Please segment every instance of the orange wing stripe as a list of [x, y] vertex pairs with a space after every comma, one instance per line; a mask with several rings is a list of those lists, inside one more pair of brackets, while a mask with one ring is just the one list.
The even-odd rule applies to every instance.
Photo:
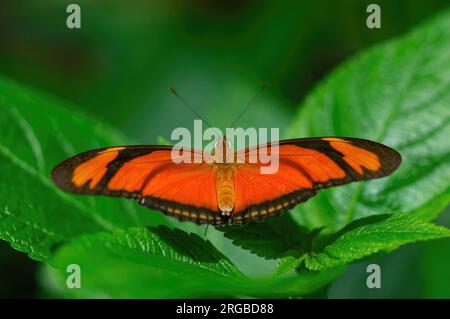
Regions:
[[280, 163], [280, 168], [277, 173], [268, 175], [260, 175], [258, 166], [249, 164], [242, 164], [235, 173], [235, 204], [234, 211], [239, 212], [251, 205], [257, 204], [274, 199], [298, 189], [311, 189], [313, 186], [312, 182], [304, 175], [296, 169], [285, 163]]
[[149, 154], [137, 157], [124, 163], [111, 179], [108, 184], [108, 189], [113, 190], [121, 190], [129, 192], [138, 192], [143, 187], [147, 177], [164, 164], [171, 160], [170, 151], [156, 151]]
[[246, 209], [248, 206], [262, 203], [302, 189], [313, 189], [314, 185], [320, 183], [325, 183], [333, 179], [337, 179], [344, 178], [347, 173], [326, 155], [318, 151], [293, 145], [279, 145], [279, 168], [277, 172], [273, 174], [261, 175], [260, 170], [261, 164], [245, 164], [239, 165], [235, 173], [235, 212], [239, 212]]
[[89, 160], [81, 164], [75, 168], [72, 177], [72, 182], [78, 187], [80, 187], [90, 180], [89, 187], [91, 190], [96, 186], [106, 173], [107, 169], [107, 165], [111, 162], [118, 156], [119, 152], [123, 148], [118, 147], [112, 148], [99, 152], [96, 156]]
[[197, 207], [203, 207], [216, 212], [218, 208], [215, 177], [211, 165], [207, 164], [174, 164], [172, 163], [151, 178], [141, 193], [145, 196], [150, 196]]
[[280, 160], [286, 160], [297, 165], [309, 175], [315, 183], [324, 183], [332, 179], [339, 179], [345, 177], [346, 174], [344, 170], [326, 155], [318, 151], [293, 145], [280, 145]]
[[378, 155], [374, 153], [359, 147], [354, 146], [349, 142], [342, 140], [339, 141], [337, 138], [333, 138], [330, 142], [330, 146], [344, 155], [343, 159], [356, 171], [360, 174], [363, 174], [362, 166], [371, 171], [377, 171], [382, 167], [381, 162]]
[[108, 184], [108, 189], [114, 191], [138, 192], [145, 196], [149, 196], [197, 207], [203, 207], [212, 210], [217, 210], [217, 204], [214, 174], [209, 164], [176, 164], [172, 162], [170, 150], [165, 151], [155, 151], [155, 152], [135, 158], [123, 164], [122, 166], [111, 179]]

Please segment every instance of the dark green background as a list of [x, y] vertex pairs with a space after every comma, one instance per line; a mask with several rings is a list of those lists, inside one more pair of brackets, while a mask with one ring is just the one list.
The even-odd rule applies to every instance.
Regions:
[[[82, 11], [82, 29], [70, 30], [65, 27], [67, 5], [74, 1], [21, 1], [5, 0], [0, 2], [0, 73], [76, 103], [87, 113], [117, 127], [140, 143], [153, 144], [160, 135], [168, 140], [173, 127], [191, 125], [194, 118], [168, 91], [169, 85], [175, 85], [180, 93], [209, 121], [220, 128], [229, 124], [263, 83], [268, 80], [269, 88], [255, 103], [239, 124], [245, 126], [285, 128], [306, 93], [335, 66], [359, 50], [401, 34], [427, 17], [443, 9], [448, 1], [376, 1], [382, 7], [382, 29], [366, 28], [366, 7], [371, 1], [342, 0], [336, 1], [259, 1], [255, 0], [183, 1], [77, 1]], [[449, 240], [403, 247], [392, 254], [375, 260], [391, 271], [384, 278], [384, 289], [372, 291], [365, 288], [365, 262], [352, 265], [345, 275], [331, 287], [330, 297], [432, 297], [436, 287], [427, 287], [427, 275], [449, 270], [450, 265], [443, 263], [434, 252], [449, 247]], [[37, 283], [37, 264], [24, 255], [11, 249], [6, 242], [0, 241], [0, 297], [23, 297], [44, 296]], [[441, 224], [450, 224], [449, 211], [440, 218]], [[423, 272], [424, 267], [436, 267], [434, 272]], [[442, 289], [448, 291], [449, 283], [443, 283]]]

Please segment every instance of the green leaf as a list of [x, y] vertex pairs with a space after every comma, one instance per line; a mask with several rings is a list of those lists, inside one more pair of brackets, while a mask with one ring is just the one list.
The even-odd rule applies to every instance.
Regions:
[[337, 268], [321, 273], [306, 273], [302, 275], [277, 279], [269, 278], [250, 279], [237, 270], [231, 262], [208, 242], [194, 234], [188, 234], [183, 231], [162, 226], [157, 228], [132, 228], [125, 231], [119, 230], [112, 233], [102, 233], [84, 236], [61, 247], [50, 264], [59, 271], [51, 272], [60, 287], [65, 287], [66, 269], [69, 264], [78, 264], [81, 269], [81, 289], [63, 289], [63, 293], [70, 296], [81, 297], [144, 298], [153, 297], [200, 297], [249, 295], [256, 296], [296, 296], [309, 294], [321, 288], [339, 275], [343, 269]]
[[189, 235], [182, 231], [160, 227], [147, 229], [139, 228], [87, 236], [62, 247], [50, 264], [60, 269], [64, 272], [68, 264], [74, 263], [80, 265], [83, 279], [82, 288], [77, 290], [75, 294], [81, 296], [87, 293], [100, 296], [105, 295], [109, 297], [169, 297], [194, 295], [203, 287], [216, 287], [220, 292], [220, 287], [231, 279], [239, 280], [243, 276], [226, 257], [219, 253], [213, 246], [196, 235]]
[[302, 261], [301, 256], [289, 255], [282, 258], [281, 259], [276, 266], [273, 272], [273, 275], [278, 276], [294, 271], [299, 268], [300, 268]]
[[404, 244], [439, 238], [450, 237], [450, 230], [444, 227], [435, 225], [421, 220], [409, 214], [393, 214], [391, 215], [380, 215], [367, 217], [356, 221], [350, 224], [334, 235], [331, 238], [320, 251], [310, 253], [305, 255], [300, 258], [305, 264], [307, 268], [315, 271], [322, 270], [346, 264], [381, 251], [389, 251], [395, 249]]
[[306, 228], [300, 226], [288, 215], [281, 215], [281, 216], [270, 218], [262, 223], [252, 223], [244, 226], [236, 225], [225, 226], [218, 229], [224, 232], [224, 236], [233, 240], [233, 244], [249, 251], [259, 256], [269, 259], [279, 258], [287, 254], [302, 254], [309, 249], [311, 242], [311, 237]]
[[450, 203], [450, 151], [448, 139], [450, 131], [450, 16], [448, 11], [404, 36], [357, 55], [341, 66], [323, 81], [306, 99], [288, 133], [292, 136], [319, 136], [328, 135], [357, 137], [371, 139], [393, 147], [401, 153], [403, 161], [398, 171], [388, 178], [321, 191], [317, 197], [295, 209], [301, 213], [300, 221], [310, 227], [328, 226], [330, 230], [338, 230], [351, 221], [366, 216], [385, 213], [409, 212], [428, 220], [437, 216]]
[[118, 199], [76, 196], [62, 192], [54, 186], [50, 179], [50, 173], [53, 167], [66, 158], [79, 152], [98, 147], [123, 144], [127, 141], [114, 130], [75, 111], [73, 106], [52, 97], [41, 94], [32, 89], [18, 85], [0, 77], [0, 162], [2, 169], [2, 177], [0, 181], [0, 238], [9, 241], [15, 249], [28, 253], [32, 258], [43, 261], [51, 257], [50, 247], [79, 235], [135, 225], [152, 225], [165, 222], [163, 217], [133, 203]]

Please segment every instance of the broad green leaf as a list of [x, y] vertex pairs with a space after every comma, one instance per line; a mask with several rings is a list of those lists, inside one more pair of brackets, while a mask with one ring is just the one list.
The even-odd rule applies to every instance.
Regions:
[[[444, 239], [422, 242], [412, 245], [405, 245], [388, 254], [382, 253], [367, 257], [349, 266], [341, 277], [330, 286], [328, 298], [375, 298], [379, 299], [394, 298], [450, 298], [450, 274], [447, 270], [450, 266], [450, 239]], [[368, 289], [366, 283], [369, 274], [366, 267], [371, 264], [376, 264], [380, 266], [382, 273], [381, 289]], [[446, 227], [450, 227], [450, 209], [448, 209], [437, 218], [436, 223]]]
[[79, 113], [72, 106], [50, 96], [46, 96], [31, 89], [14, 83], [4, 78], [0, 78], [0, 163], [2, 170], [2, 176], [0, 182], [0, 238], [9, 241], [14, 248], [27, 253], [33, 258], [41, 261], [49, 259], [51, 246], [79, 235], [123, 227], [164, 223], [163, 217], [133, 203], [118, 199], [76, 196], [62, 192], [53, 185], [49, 177], [52, 168], [62, 160], [79, 152], [98, 147], [123, 144], [127, 141], [119, 134], [106, 126]]
[[326, 135], [360, 137], [380, 142], [392, 147], [401, 153], [403, 161], [398, 171], [388, 178], [345, 186], [320, 192], [318, 196], [295, 210], [301, 214], [300, 221], [310, 227], [327, 226], [331, 230], [338, 230], [351, 221], [366, 216], [386, 213], [409, 212], [428, 220], [435, 218], [450, 202], [450, 22], [449, 11], [420, 26], [405, 36], [375, 47], [352, 58], [320, 83], [306, 99], [288, 133], [292, 136], [321, 136]]
[[[324, 286], [341, 273], [342, 269], [337, 268], [321, 273], [310, 272], [293, 277], [251, 279], [245, 276], [223, 255], [208, 242], [194, 234], [188, 234], [180, 230], [171, 230], [163, 226], [156, 228], [136, 228], [92, 235], [86, 235], [63, 246], [58, 251], [50, 264], [58, 270], [50, 272], [64, 294], [77, 297], [119, 297], [124, 298], [173, 297], [188, 297], [237, 296], [241, 295], [262, 296], [297, 296], [309, 294]], [[69, 264], [79, 264], [82, 274], [81, 289], [65, 289], [66, 269]]]
[[409, 214], [393, 214], [391, 215], [380, 215], [367, 217], [353, 222], [337, 233], [331, 236], [330, 240], [326, 243], [322, 249], [303, 255], [298, 261], [304, 263], [308, 269], [315, 270], [322, 270], [350, 263], [354, 261], [381, 251], [390, 251], [404, 244], [427, 240], [450, 237], [450, 230], [444, 227], [435, 225], [424, 221]]
[[281, 258], [281, 259], [278, 263], [272, 273], [276, 276], [282, 275], [296, 270], [297, 269], [301, 266], [301, 260], [302, 262], [301, 256], [297, 256], [293, 254], [292, 255], [288, 255]]
[[277, 217], [270, 218], [261, 223], [252, 223], [244, 226], [236, 225], [226, 226], [218, 229], [224, 232], [224, 236], [233, 240], [233, 244], [249, 251], [259, 256], [271, 259], [279, 258], [288, 253], [290, 254], [301, 255], [310, 249], [311, 240], [311, 236], [306, 229], [298, 225], [290, 216], [285, 214]]

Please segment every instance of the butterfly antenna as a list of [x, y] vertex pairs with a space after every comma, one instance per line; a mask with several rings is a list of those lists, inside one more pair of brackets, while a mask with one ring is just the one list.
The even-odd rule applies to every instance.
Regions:
[[207, 121], [194, 109], [186, 102], [186, 100], [181, 97], [177, 92], [173, 86], [170, 86], [170, 90], [182, 103], [184, 105], [193, 113], [198, 117], [210, 127], [212, 127], [212, 125]]
[[264, 82], [262, 85], [260, 90], [256, 93], [254, 95], [247, 104], [246, 106], [236, 118], [228, 127], [232, 127], [239, 121], [256, 99], [267, 87], [267, 82]]
[[209, 224], [207, 224], [205, 228], [204, 235], [205, 238], [209, 227]]

